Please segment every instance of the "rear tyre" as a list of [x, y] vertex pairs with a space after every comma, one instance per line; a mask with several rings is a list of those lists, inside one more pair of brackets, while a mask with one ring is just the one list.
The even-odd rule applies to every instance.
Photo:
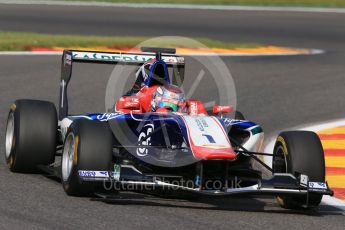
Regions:
[[7, 121], [5, 147], [5, 156], [7, 165], [12, 172], [35, 172], [38, 170], [37, 165], [48, 165], [54, 162], [57, 138], [57, 113], [54, 104], [46, 101], [32, 100], [17, 100], [11, 106]]
[[245, 120], [245, 118], [243, 114], [239, 111], [236, 110], [235, 113], [235, 119], [238, 120]]
[[[282, 132], [278, 137], [274, 149], [274, 154], [276, 155], [273, 159], [273, 169], [274, 173], [290, 173], [294, 175], [299, 173], [307, 175], [310, 181], [325, 182], [325, 164], [323, 148], [320, 139], [314, 132], [304, 131], [290, 131], [286, 132]], [[285, 195], [277, 197], [278, 204], [282, 207], [290, 209], [298, 209], [315, 207], [319, 205], [323, 196], [318, 194], [309, 194], [309, 198], [308, 207], [305, 206], [306, 202], [306, 197], [297, 197]]]
[[75, 120], [71, 125], [65, 139], [64, 144], [61, 167], [62, 183], [64, 191], [69, 195], [78, 196], [91, 196], [97, 188], [99, 184], [83, 182], [79, 180], [78, 172], [79, 170], [100, 171], [111, 171], [111, 166], [113, 149], [112, 134], [106, 123], [98, 122], [100, 121], [80, 120]]

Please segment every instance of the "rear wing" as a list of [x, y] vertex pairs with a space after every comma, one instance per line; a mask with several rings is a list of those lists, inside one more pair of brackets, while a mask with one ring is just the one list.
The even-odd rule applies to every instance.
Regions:
[[[70, 50], [63, 50], [61, 69], [60, 93], [59, 110], [59, 120], [61, 120], [67, 116], [68, 116], [68, 106], [67, 87], [70, 81], [72, 74], [72, 69], [73, 63], [77, 62], [82, 63], [91, 63], [110, 64], [117, 65], [115, 64], [134, 65], [139, 66], [143, 64], [148, 61], [157, 57], [157, 53], [151, 53], [156, 49], [144, 48], [145, 53], [135, 53], [113, 52], [98, 52], [92, 51]], [[184, 57], [179, 56], [171, 54], [165, 54], [164, 55], [164, 51], [171, 53], [169, 49], [161, 49], [163, 52], [159, 57], [167, 63], [168, 67], [172, 67], [174, 79], [177, 79], [177, 83], [182, 83], [184, 76], [184, 68], [185, 62]]]

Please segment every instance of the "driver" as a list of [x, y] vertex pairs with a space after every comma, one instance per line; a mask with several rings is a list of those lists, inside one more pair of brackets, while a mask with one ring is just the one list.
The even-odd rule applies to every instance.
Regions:
[[174, 85], [168, 84], [170, 85], [166, 85], [160, 86], [154, 91], [151, 102], [151, 111], [154, 112], [179, 112], [181, 113], [185, 111], [186, 107], [186, 102], [185, 95], [182, 90], [178, 87]]

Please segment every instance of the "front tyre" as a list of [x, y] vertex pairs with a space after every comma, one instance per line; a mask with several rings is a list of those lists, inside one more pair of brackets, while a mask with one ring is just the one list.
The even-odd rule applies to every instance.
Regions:
[[[282, 132], [277, 138], [274, 149], [273, 168], [274, 173], [290, 173], [294, 175], [298, 173], [304, 174], [308, 176], [310, 181], [321, 182], [325, 182], [325, 164], [323, 147], [319, 138], [314, 132], [304, 131], [289, 131], [287, 132]], [[306, 202], [306, 197], [297, 197], [285, 195], [277, 197], [278, 204], [285, 208], [292, 209], [311, 208], [319, 205], [323, 196], [319, 194], [309, 194], [309, 198], [308, 207], [305, 206]]]
[[54, 162], [57, 139], [57, 114], [55, 106], [53, 103], [45, 101], [33, 100], [16, 100], [11, 106], [8, 116], [5, 139], [5, 157], [7, 165], [12, 172], [36, 172], [38, 165], [48, 165]]
[[91, 196], [97, 188], [97, 184], [84, 182], [79, 179], [78, 170], [97, 171], [111, 171], [112, 156], [113, 150], [112, 134], [106, 123], [98, 122], [100, 121], [80, 120], [75, 120], [71, 125], [65, 139], [64, 144], [61, 166], [62, 183], [64, 191], [69, 195], [80, 196]]

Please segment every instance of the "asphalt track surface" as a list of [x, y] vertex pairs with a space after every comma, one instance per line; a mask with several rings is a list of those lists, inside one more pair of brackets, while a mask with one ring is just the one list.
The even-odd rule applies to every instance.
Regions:
[[[345, 117], [345, 32], [344, 28], [345, 14], [336, 14], [208, 11], [204, 10], [160, 10], [119, 8], [24, 6], [0, 5], [0, 30], [29, 31], [48, 33], [98, 34], [103, 35], [134, 35], [157, 36], [166, 35], [201, 36], [234, 42], [255, 42], [296, 47], [325, 49], [326, 54], [309, 56], [224, 58], [224, 62], [229, 66], [234, 79], [238, 97], [238, 107], [248, 118], [262, 125], [268, 136], [282, 130], [308, 123], [312, 123]], [[198, 199], [191, 201], [180, 199], [167, 199], [132, 193], [124, 193], [124, 200], [108, 203], [93, 199], [69, 197], [65, 195], [59, 183], [40, 175], [23, 175], [9, 173], [2, 158], [0, 169], [0, 229], [172, 229], [306, 229], [342, 229], [345, 225], [344, 214], [332, 206], [322, 205], [318, 212], [294, 212], [282, 209], [277, 206], [274, 199], [268, 198], [255, 199], [251, 198]], [[57, 103], [60, 65], [60, 57], [34, 56], [0, 56], [0, 138], [4, 141], [5, 123], [9, 104], [18, 98], [33, 98], [50, 100]], [[105, 83], [113, 68], [102, 66], [80, 66], [75, 69], [76, 74], [83, 83], [74, 83], [71, 94], [74, 110], [102, 109], [104, 97]], [[5, 149], [1, 146], [1, 154]]]

